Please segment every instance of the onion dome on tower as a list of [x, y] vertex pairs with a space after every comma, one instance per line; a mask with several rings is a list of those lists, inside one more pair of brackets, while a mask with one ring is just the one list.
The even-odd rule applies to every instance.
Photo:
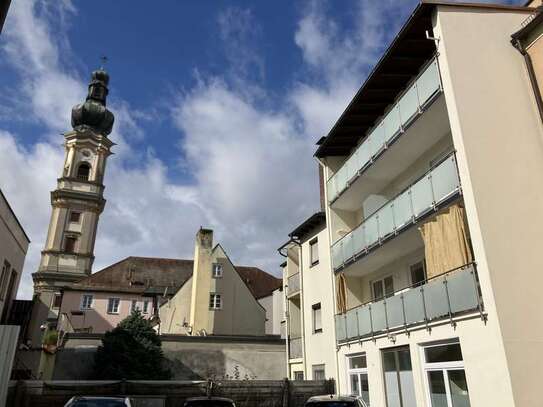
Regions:
[[114, 119], [114, 115], [106, 107], [106, 99], [108, 92], [109, 75], [102, 67], [92, 73], [90, 82], [88, 88], [88, 95], [84, 103], [76, 105], [72, 110], [71, 123], [74, 130], [83, 130], [89, 128], [100, 134], [107, 136], [112, 130]]

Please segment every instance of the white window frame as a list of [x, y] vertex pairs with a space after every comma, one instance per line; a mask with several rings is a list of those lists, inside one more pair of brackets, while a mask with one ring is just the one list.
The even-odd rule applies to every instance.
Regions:
[[425, 258], [423, 257], [422, 259], [409, 263], [409, 269], [408, 267], [410, 285], [412, 286], [416, 283], [413, 281], [412, 274], [412, 268], [420, 263], [422, 263], [422, 267], [424, 272], [425, 280], [427, 280], [427, 274]]
[[[345, 355], [346, 365], [346, 378], [348, 385], [348, 394], [355, 395], [353, 390], [351, 386], [352, 386], [351, 381], [351, 375], [358, 375], [359, 390], [358, 397], [361, 397], [361, 391], [362, 389], [360, 376], [365, 374], [368, 379], [368, 388], [369, 386], [369, 375], [367, 365], [367, 354], [364, 352], [357, 353]], [[366, 368], [350, 368], [350, 359], [355, 357], [359, 357], [363, 355], [366, 359]], [[369, 387], [368, 389], [368, 400], [369, 398]]]
[[142, 307], [140, 301], [136, 299], [131, 301], [131, 313], [137, 310], [142, 311]]
[[[309, 247], [310, 263], [310, 267], [312, 267], [319, 264], [319, 248], [318, 239], [316, 236], [315, 238], [309, 241]], [[316, 258], [314, 261], [313, 256], [313, 251], [314, 247], [316, 251]]]
[[4, 300], [7, 293], [4, 291], [7, 291], [7, 287], [9, 284], [9, 280], [11, 273], [11, 267], [10, 263], [6, 260], [5, 259], [2, 265], [2, 271], [0, 274], [0, 300]]
[[[323, 333], [322, 314], [322, 305], [321, 303], [317, 303], [312, 305], [312, 322], [313, 334]], [[320, 328], [316, 328], [317, 315], [316, 311], [318, 310], [321, 312], [319, 313], [320, 319], [319, 317]]]
[[144, 300], [143, 302], [142, 309], [142, 313], [144, 314], [148, 314], [149, 312], [149, 305], [150, 301], [148, 300]]
[[[394, 276], [393, 274], [389, 274], [371, 281], [370, 282], [371, 288], [372, 301], [379, 301], [390, 296], [394, 295], [395, 291], [394, 282]], [[383, 297], [377, 298], [376, 299], [374, 288], [374, 284], [378, 282], [381, 282], [383, 290]], [[386, 291], [385, 280], [385, 279], [390, 278], [392, 279], [392, 286], [393, 290], [391, 294], [387, 295]]]
[[[432, 402], [430, 384], [428, 376], [428, 372], [435, 371], [442, 371], [445, 386], [447, 403], [449, 407], [453, 406], [448, 375], [448, 371], [461, 370], [465, 372], [464, 361], [437, 362], [429, 363], [426, 362], [426, 354], [425, 349], [433, 347], [438, 347], [456, 344], [460, 345], [459, 339], [429, 344], [420, 344], [420, 350], [421, 364], [423, 371], [425, 390], [427, 402], [427, 406], [432, 406]], [[469, 396], [469, 389], [468, 391], [468, 398]]]
[[[313, 380], [326, 380], [326, 367], [324, 363], [318, 363], [320, 364], [316, 364], [312, 365], [312, 376]], [[324, 376], [323, 379], [316, 379], [315, 376], [315, 372], [318, 371], [322, 371]]]
[[[120, 314], [120, 310], [121, 300], [119, 297], [109, 297], [108, 300], [106, 312], [109, 314], [116, 315]], [[110, 312], [110, 303], [115, 300], [117, 300], [117, 308], [115, 311], [112, 306], [112, 309]]]
[[212, 266], [212, 277], [215, 278], [222, 278], [223, 276], [223, 265], [220, 263], [213, 263]]
[[210, 305], [209, 309], [212, 310], [221, 310], [223, 305], [222, 299], [222, 295], [218, 293], [210, 293], [209, 304]]
[[[80, 306], [80, 310], [84, 311], [87, 310], [93, 309], [94, 299], [94, 298], [93, 294], [83, 294], [81, 298]], [[85, 305], [86, 303], [85, 298], [91, 297], [90, 298], [90, 304], [86, 306]]]

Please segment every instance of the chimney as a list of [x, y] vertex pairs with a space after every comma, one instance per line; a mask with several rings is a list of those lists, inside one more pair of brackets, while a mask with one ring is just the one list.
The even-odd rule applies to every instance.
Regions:
[[213, 230], [200, 228], [196, 235], [193, 268], [190, 319], [190, 325], [192, 328], [192, 332], [197, 332], [202, 329], [209, 330], [208, 324], [209, 308], [209, 298], [211, 287], [212, 254], [213, 244]]

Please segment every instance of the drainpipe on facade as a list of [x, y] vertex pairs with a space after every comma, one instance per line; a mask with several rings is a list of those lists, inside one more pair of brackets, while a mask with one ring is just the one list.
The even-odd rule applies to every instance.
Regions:
[[541, 121], [543, 122], [543, 101], [538, 82], [536, 76], [531, 57], [526, 50], [519, 39], [514, 38], [511, 42], [514, 47], [518, 50], [523, 57], [527, 68], [530, 81], [531, 85], [536, 101], [537, 106]]

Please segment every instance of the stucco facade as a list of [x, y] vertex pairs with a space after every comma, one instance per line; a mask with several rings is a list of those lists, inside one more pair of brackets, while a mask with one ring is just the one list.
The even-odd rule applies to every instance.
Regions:
[[11, 305], [11, 301], [15, 299], [17, 292], [29, 243], [29, 239], [10, 206], [6, 198], [0, 190], [0, 324], [6, 323], [8, 318]]

